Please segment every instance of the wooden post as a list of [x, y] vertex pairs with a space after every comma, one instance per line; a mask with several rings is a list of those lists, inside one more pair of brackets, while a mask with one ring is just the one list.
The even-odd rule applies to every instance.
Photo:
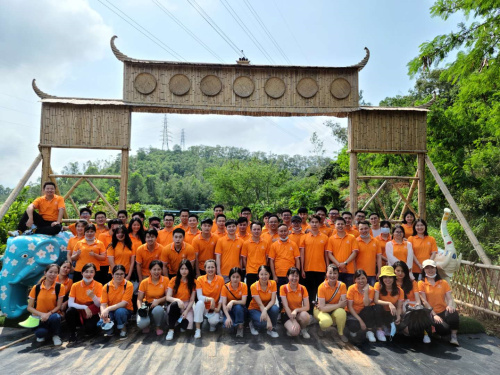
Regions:
[[377, 190], [370, 198], [365, 204], [362, 209], [364, 211], [369, 205], [378, 195], [386, 184], [387, 184], [387, 180], [384, 180], [384, 181], [380, 187]]
[[[411, 202], [414, 192], [417, 187], [418, 183], [418, 169], [415, 175], [415, 176], [417, 179], [412, 181], [407, 197], [407, 201], [410, 202]], [[404, 205], [400, 215], [400, 220], [402, 220], [405, 212], [407, 211], [408, 207], [405, 203]]]
[[43, 195], [43, 185], [44, 183], [49, 181], [50, 170], [51, 148], [49, 147], [41, 147], [42, 163], [41, 184], [41, 195]]
[[353, 214], [358, 208], [358, 186], [357, 182], [358, 168], [358, 162], [357, 153], [353, 152], [350, 152], [349, 178], [349, 184], [350, 206], [350, 210]]
[[120, 190], [119, 205], [119, 209], [126, 209], [127, 199], [128, 180], [129, 162], [129, 149], [122, 149], [121, 158], [121, 171]]
[[420, 153], [417, 155], [418, 171], [418, 178], [419, 176], [418, 185], [418, 207], [419, 217], [426, 220], [426, 195], [425, 172], [425, 154]]
[[444, 195], [454, 212], [457, 218], [464, 230], [480, 258], [483, 263], [487, 265], [491, 265], [491, 261], [486, 254], [484, 250], [469, 226], [463, 214], [451, 195], [443, 180], [441, 178], [437, 170], [431, 161], [428, 155], [425, 155], [425, 162], [431, 173], [435, 179]]

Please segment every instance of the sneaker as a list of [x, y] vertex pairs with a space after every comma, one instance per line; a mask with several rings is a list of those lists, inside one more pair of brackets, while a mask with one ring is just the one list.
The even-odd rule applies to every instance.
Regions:
[[36, 342], [41, 343], [45, 342], [45, 337], [37, 337], [36, 340]]
[[383, 328], [383, 332], [385, 336], [390, 336], [391, 334], [391, 329], [389, 327], [385, 326]]
[[450, 344], [457, 346], [459, 346], [458, 340], [456, 335], [452, 335], [449, 342], [450, 342]]
[[431, 343], [431, 337], [430, 339], [429, 335], [425, 334], [427, 335], [424, 335], [423, 339], [423, 343], [427, 344]]
[[55, 335], [52, 338], [53, 343], [55, 346], [59, 346], [62, 345], [62, 342], [59, 336]]
[[120, 336], [120, 340], [124, 340], [127, 339], [128, 335], [127, 337], [127, 331], [125, 330], [121, 330], [120, 333], [119, 338]]
[[215, 325], [210, 325], [209, 331], [211, 332], [215, 332], [217, 328], [217, 326]]
[[24, 231], [23, 235], [31, 235], [35, 233], [34, 230], [29, 229], [29, 230]]
[[[377, 341], [376, 340], [374, 333], [371, 331], [367, 331], [366, 334], [366, 338], [367, 338], [369, 342], [373, 343]], [[384, 337], [385, 339], [385, 336]]]
[[196, 339], [200, 339], [201, 337], [201, 329], [196, 329], [195, 331], [194, 338]]
[[251, 322], [250, 320], [249, 325], [250, 331], [252, 335], [257, 336], [259, 333], [254, 327], [252, 320]]
[[348, 340], [347, 336], [343, 335], [340, 335], [340, 338], [343, 343], [348, 343], [349, 340]]
[[236, 334], [236, 338], [237, 337], [243, 338], [244, 330], [242, 326], [238, 326]]
[[69, 337], [69, 342], [72, 343], [77, 341], [77, 335], [75, 333], [71, 333]]
[[148, 327], [149, 328], [144, 328], [142, 331], [143, 334], [148, 334], [150, 332], [150, 328]]
[[384, 331], [379, 329], [379, 330], [376, 331], [376, 336], [377, 340], [382, 342], [386, 342], [386, 337]]
[[21, 234], [20, 231], [16, 230], [12, 231], [8, 231], [8, 235], [11, 237], [16, 237], [20, 235]]
[[158, 336], [160, 336], [165, 332], [161, 329], [156, 329], [156, 335]]
[[273, 338], [278, 338], [279, 336], [279, 334], [275, 331], [274, 327], [272, 330], [267, 330], [267, 334]]
[[310, 338], [310, 334], [306, 331], [308, 330], [304, 328], [303, 329], [302, 328], [300, 332], [301, 336], [305, 339], [309, 339]]
[[169, 341], [173, 340], [174, 335], [174, 331], [173, 330], [169, 330], [166, 336], [166, 340]]

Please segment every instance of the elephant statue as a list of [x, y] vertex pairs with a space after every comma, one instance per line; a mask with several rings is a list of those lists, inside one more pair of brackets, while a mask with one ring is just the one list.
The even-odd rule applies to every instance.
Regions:
[[73, 235], [69, 232], [62, 232], [55, 236], [37, 234], [12, 237], [8, 239], [6, 249], [2, 259], [2, 268], [0, 272], [0, 309], [2, 314], [9, 318], [15, 318], [19, 317], [25, 313], [27, 309], [27, 296], [30, 288], [37, 283], [43, 275], [46, 266], [52, 263], [61, 264], [67, 257], [67, 251], [66, 249], [68, 241]]
[[451, 212], [450, 208], [445, 208], [441, 223], [441, 233], [445, 247], [445, 249], [438, 249], [438, 253], [434, 259], [437, 265], [438, 272], [441, 277], [449, 282], [454, 273], [459, 269], [462, 257], [462, 255], [457, 255], [453, 240], [449, 234], [447, 227], [447, 225]]

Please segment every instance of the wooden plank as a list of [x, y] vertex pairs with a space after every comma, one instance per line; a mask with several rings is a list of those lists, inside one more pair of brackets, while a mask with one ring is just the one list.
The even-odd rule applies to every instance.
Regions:
[[87, 178], [85, 178], [86, 181], [92, 188], [100, 197], [103, 201], [108, 207], [115, 216], [117, 216], [117, 212], [111, 204], [107, 201], [105, 197], [93, 183]]
[[378, 195], [382, 190], [385, 185], [387, 184], [387, 180], [385, 180], [382, 184], [377, 190], [370, 198], [365, 204], [362, 209], [364, 211], [369, 205]]
[[350, 207], [350, 211], [354, 213], [357, 209], [358, 205], [358, 191], [357, 193], [358, 187], [357, 177], [358, 169], [358, 159], [356, 153], [350, 153], [349, 176], [349, 185]]
[[419, 217], [425, 220], [426, 218], [426, 196], [425, 173], [425, 154], [418, 153], [417, 157], [418, 171], [418, 178], [419, 176], [418, 185], [418, 205]]
[[383, 179], [390, 180], [388, 179], [397, 180], [413, 180], [418, 181], [419, 179], [418, 177], [408, 176], [358, 176], [358, 179], [361, 180], [381, 179]]
[[119, 179], [122, 177], [119, 175], [76, 175], [50, 174], [49, 177], [56, 178], [90, 178], [95, 179], [93, 178], [108, 179]]
[[487, 265], [492, 265], [491, 261], [486, 254], [484, 250], [466, 220], [462, 212], [451, 195], [443, 180], [441, 178], [437, 170], [430, 159], [428, 155], [425, 155], [425, 162], [431, 173], [435, 179], [444, 195], [454, 212], [456, 216], [473, 246], [483, 263]]

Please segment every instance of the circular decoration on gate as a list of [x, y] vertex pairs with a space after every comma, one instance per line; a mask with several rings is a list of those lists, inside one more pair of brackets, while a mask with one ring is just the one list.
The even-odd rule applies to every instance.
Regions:
[[267, 95], [275, 99], [277, 99], [283, 96], [285, 92], [286, 86], [283, 80], [279, 78], [275, 77], [272, 77], [267, 80], [264, 88]]
[[152, 74], [148, 73], [141, 73], [136, 76], [136, 77], [134, 81], [134, 86], [136, 90], [142, 94], [147, 95], [151, 93], [155, 90], [157, 84], [157, 80], [156, 79]]
[[302, 78], [297, 85], [297, 92], [303, 97], [307, 99], [312, 97], [315, 96], [319, 89], [319, 87], [315, 79], [309, 78]]
[[234, 82], [233, 83], [233, 90], [236, 95], [240, 97], [245, 98], [249, 97], [254, 91], [255, 87], [254, 83], [249, 77], [243, 76], [239, 76], [241, 77], [236, 78]]
[[200, 84], [200, 88], [203, 94], [207, 95], [208, 96], [214, 96], [218, 94], [221, 90], [222, 88], [222, 83], [220, 79], [216, 76], [214, 75], [207, 75], [201, 80]]
[[349, 82], [345, 79], [343, 78], [336, 78], [332, 83], [330, 87], [330, 91], [333, 96], [338, 99], [345, 99], [350, 94], [351, 90], [351, 86]]
[[186, 75], [182, 74], [177, 74], [173, 76], [172, 76], [169, 82], [169, 90], [175, 95], [180, 96], [185, 95], [189, 91], [191, 87], [191, 83], [189, 79]]

